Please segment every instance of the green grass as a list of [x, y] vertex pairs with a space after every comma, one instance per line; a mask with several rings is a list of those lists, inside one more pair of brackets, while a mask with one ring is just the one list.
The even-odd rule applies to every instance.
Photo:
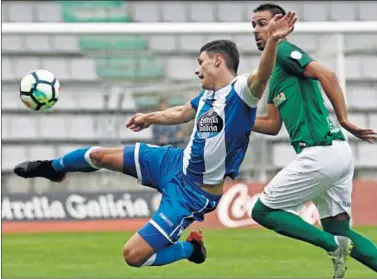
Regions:
[[[188, 277], [193, 278], [225, 277], [234, 278], [246, 277], [250, 278], [261, 277], [285, 278], [289, 277], [332, 278], [332, 265], [326, 253], [322, 250], [311, 246], [305, 243], [289, 239], [263, 229], [236, 229], [232, 230], [204, 230], [208, 251], [207, 261], [201, 265], [192, 264], [185, 260], [163, 267], [156, 267], [132, 268], [125, 265], [122, 258], [122, 247], [131, 234], [127, 232], [89, 233], [23, 234], [2, 235], [2, 278], [22, 277], [27, 278], [89, 278], [127, 278], [131, 277], [178, 278]], [[350, 258], [347, 278], [376, 278], [376, 274], [354, 260]], [[377, 243], [377, 228], [358, 228], [358, 230]]]

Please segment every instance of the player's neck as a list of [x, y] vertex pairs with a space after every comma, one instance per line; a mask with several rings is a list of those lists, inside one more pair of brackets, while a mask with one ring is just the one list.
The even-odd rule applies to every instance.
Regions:
[[217, 91], [228, 85], [236, 77], [233, 73], [227, 72], [223, 74], [221, 80], [219, 77], [219, 79], [215, 84], [213, 91]]

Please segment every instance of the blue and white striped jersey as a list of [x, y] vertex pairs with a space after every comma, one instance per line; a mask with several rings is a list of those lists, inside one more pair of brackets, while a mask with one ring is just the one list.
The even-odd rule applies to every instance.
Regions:
[[191, 179], [198, 183], [211, 185], [221, 183], [226, 176], [231, 177], [233, 180], [238, 174], [239, 168], [244, 158], [249, 142], [249, 138], [256, 116], [258, 99], [251, 94], [247, 82], [248, 75], [242, 75], [236, 77], [226, 86], [216, 91], [208, 90], [203, 91], [195, 98], [191, 102], [192, 107], [197, 111], [195, 119], [195, 125], [189, 142], [184, 151], [183, 160], [183, 172]]

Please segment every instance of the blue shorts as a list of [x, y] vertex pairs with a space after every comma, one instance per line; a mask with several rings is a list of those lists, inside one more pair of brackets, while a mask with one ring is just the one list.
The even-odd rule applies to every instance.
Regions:
[[204, 191], [192, 181], [191, 181], [182, 173], [183, 155], [183, 150], [179, 148], [174, 148], [171, 146], [157, 146], [140, 143], [124, 147], [124, 173], [137, 178], [142, 185], [153, 187], [159, 191], [162, 195], [161, 203], [158, 209], [147, 224], [137, 232], [157, 251], [177, 241], [182, 233], [189, 225], [195, 221], [204, 221], [204, 215], [215, 210], [219, 201], [221, 196], [212, 195]]

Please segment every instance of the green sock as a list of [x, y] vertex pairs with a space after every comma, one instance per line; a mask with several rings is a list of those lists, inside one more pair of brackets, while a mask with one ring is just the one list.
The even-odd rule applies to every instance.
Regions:
[[289, 212], [281, 210], [275, 210], [265, 206], [259, 199], [252, 210], [252, 218], [261, 225], [280, 234], [303, 241], [307, 242], [324, 249], [329, 252], [336, 250], [338, 246], [333, 235], [323, 231], [308, 223], [298, 216]]
[[338, 235], [345, 236], [351, 239], [354, 243], [354, 247], [350, 255], [355, 259], [373, 270], [377, 272], [377, 249], [375, 245], [368, 239], [359, 234], [351, 229], [350, 225], [348, 220], [322, 220], [322, 225], [324, 230], [334, 235]]

